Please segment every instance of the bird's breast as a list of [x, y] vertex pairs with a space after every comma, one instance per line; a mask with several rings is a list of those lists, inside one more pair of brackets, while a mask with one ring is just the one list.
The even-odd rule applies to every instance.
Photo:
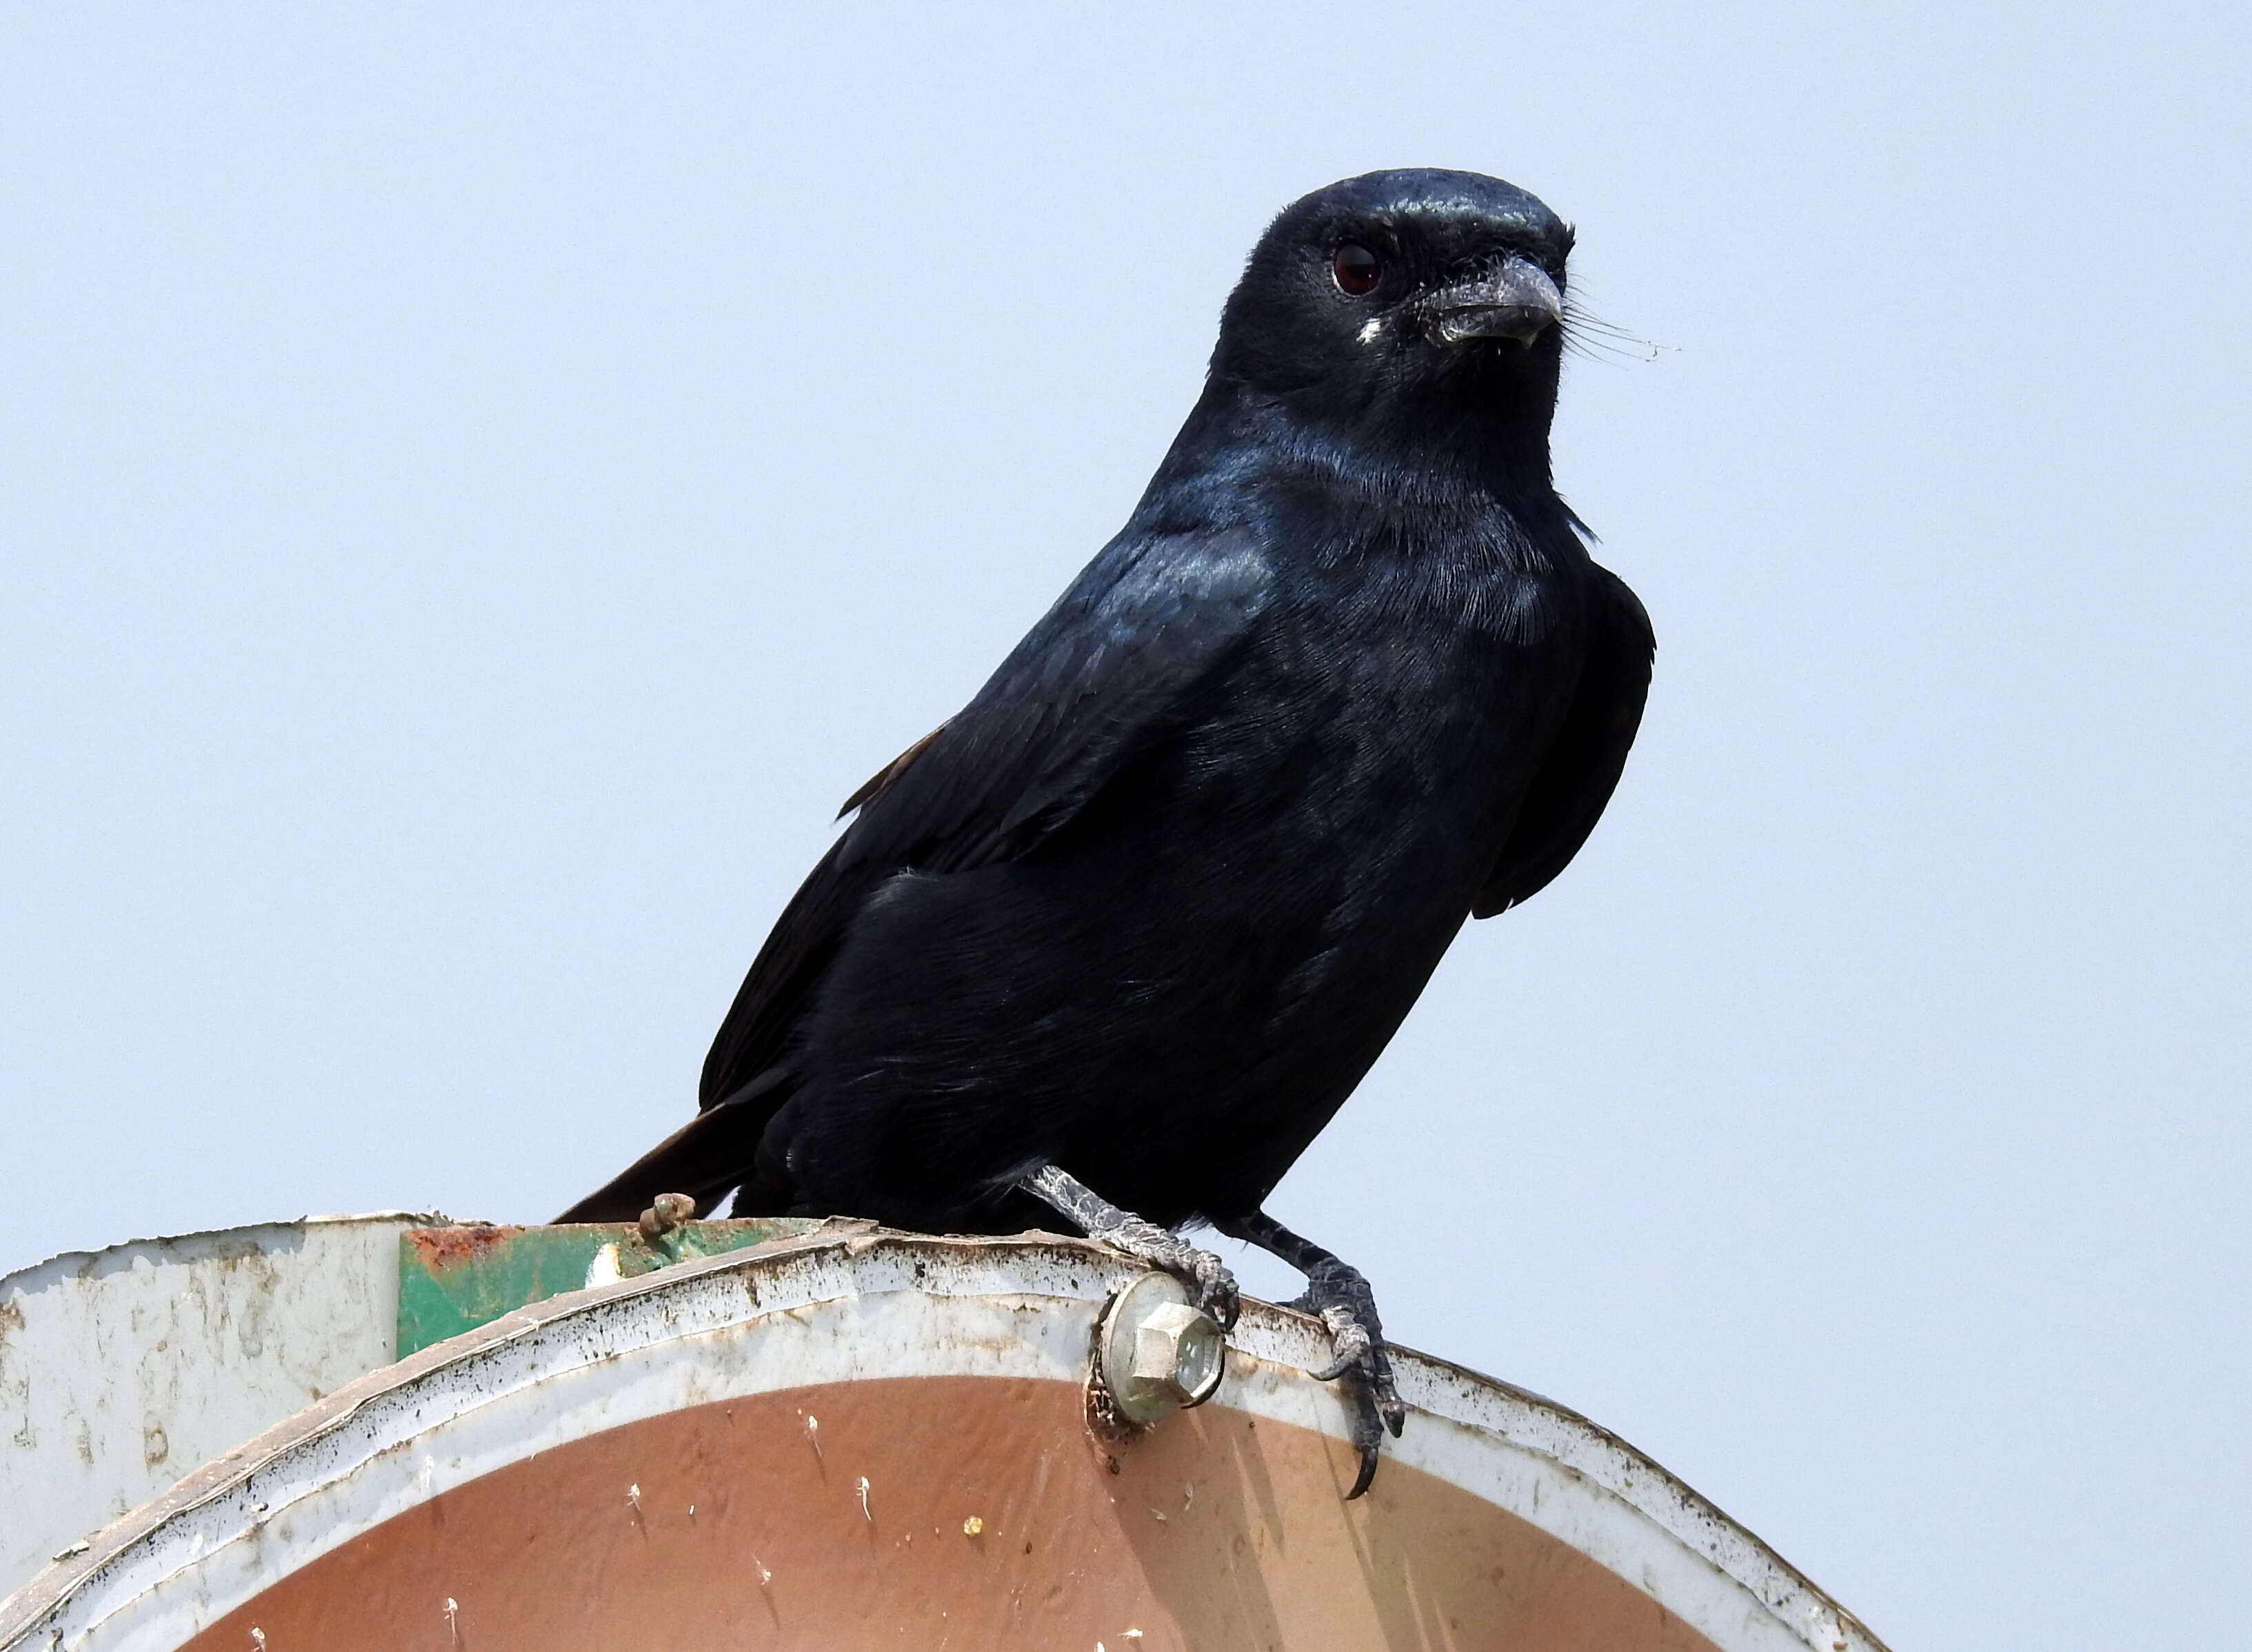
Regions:
[[1295, 860], [1312, 880], [1344, 885], [1395, 885], [1428, 891], [1438, 905], [1463, 901], [1536, 767], [1577, 682], [1578, 661], [1571, 597], [1563, 580], [1518, 574], [1497, 579], [1444, 569], [1419, 579], [1306, 596], [1286, 604], [1219, 686], [1207, 715], [1183, 748], [1176, 774], [1185, 830], [1246, 857]]

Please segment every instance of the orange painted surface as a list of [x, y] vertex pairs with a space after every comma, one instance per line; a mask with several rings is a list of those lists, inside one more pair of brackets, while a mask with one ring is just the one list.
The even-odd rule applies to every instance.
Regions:
[[1423, 1472], [1387, 1461], [1366, 1500], [1344, 1504], [1350, 1454], [1326, 1436], [1213, 1406], [1177, 1417], [1109, 1459], [1085, 1431], [1078, 1388], [1053, 1381], [960, 1378], [877, 1380], [767, 1395], [671, 1413], [573, 1442], [434, 1498], [283, 1579], [187, 1644], [205, 1652], [601, 1652], [794, 1648], [819, 1652], [900, 1648], [1134, 1652], [1312, 1652], [1316, 1649], [1510, 1649], [1510, 1652], [1712, 1652], [1710, 1643], [1624, 1581], [1526, 1523]]

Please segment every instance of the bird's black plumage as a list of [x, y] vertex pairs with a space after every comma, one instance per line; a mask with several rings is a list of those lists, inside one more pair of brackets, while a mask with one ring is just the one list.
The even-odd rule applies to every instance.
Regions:
[[1612, 792], [1640, 717], [1653, 643], [1641, 605], [1590, 558], [1548, 468], [1569, 229], [1531, 195], [1477, 174], [1407, 170], [1348, 179], [1287, 208], [1260, 241], [1227, 306], [1206, 389], [1129, 520], [963, 710], [862, 789], [855, 817], [781, 917], [730, 1010], [705, 1068], [699, 1118], [568, 1216], [625, 1218], [667, 1189], [710, 1201], [739, 1186], [738, 1210], [852, 1213], [928, 1231], [1015, 1231], [1041, 1215], [1017, 1183], [1046, 1163], [1163, 1225], [1247, 1219], [1374, 1062], [1467, 915], [1493, 913], [1536, 892], [1573, 857]]

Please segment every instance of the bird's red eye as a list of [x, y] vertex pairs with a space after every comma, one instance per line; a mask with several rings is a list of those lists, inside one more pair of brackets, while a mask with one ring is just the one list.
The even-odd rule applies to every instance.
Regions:
[[1382, 265], [1376, 254], [1361, 244], [1347, 242], [1338, 246], [1332, 257], [1332, 276], [1338, 288], [1346, 295], [1358, 296], [1368, 294], [1376, 288], [1382, 275]]

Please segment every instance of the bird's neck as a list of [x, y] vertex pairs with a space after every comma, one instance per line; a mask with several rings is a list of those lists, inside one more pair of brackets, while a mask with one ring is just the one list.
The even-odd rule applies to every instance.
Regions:
[[1465, 502], [1481, 496], [1519, 514], [1563, 509], [1553, 489], [1549, 447], [1550, 407], [1469, 403], [1409, 409], [1309, 407], [1299, 395], [1264, 393], [1244, 382], [1215, 378], [1208, 384], [1159, 472], [1159, 480], [1218, 469], [1240, 473], [1244, 455], [1265, 455], [1353, 482]]

